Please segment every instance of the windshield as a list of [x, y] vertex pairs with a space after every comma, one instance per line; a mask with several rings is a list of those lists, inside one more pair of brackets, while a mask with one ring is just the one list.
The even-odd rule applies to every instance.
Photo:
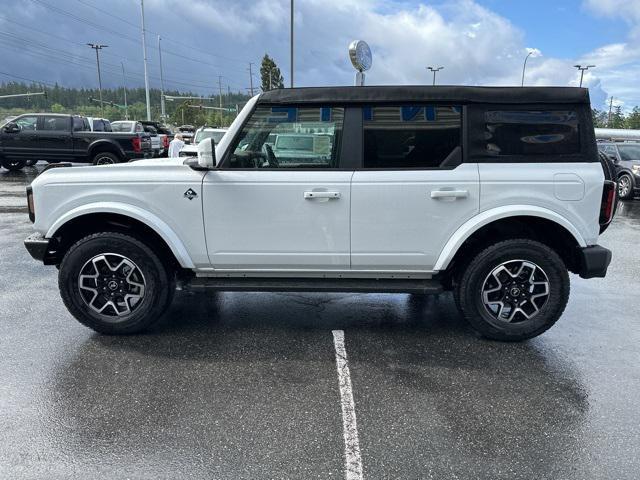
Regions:
[[313, 137], [311, 136], [280, 135], [276, 138], [276, 143], [275, 145], [278, 150], [292, 150], [313, 151]]
[[620, 156], [623, 161], [640, 160], [640, 145], [619, 145], [618, 148]]
[[112, 131], [115, 132], [131, 132], [133, 127], [133, 122], [116, 122], [111, 124]]
[[204, 130], [205, 131], [198, 131], [195, 136], [195, 143], [198, 143], [204, 139], [208, 138], [212, 138], [215, 144], [217, 145], [224, 135], [225, 132], [212, 131], [208, 131]]

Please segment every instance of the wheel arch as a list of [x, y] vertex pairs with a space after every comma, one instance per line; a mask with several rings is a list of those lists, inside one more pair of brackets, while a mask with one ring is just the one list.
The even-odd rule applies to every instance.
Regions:
[[89, 234], [101, 231], [113, 231], [137, 234], [142, 241], [149, 241], [161, 254], [170, 255], [169, 260], [173, 261], [176, 266], [187, 269], [196, 268], [183, 243], [173, 230], [162, 220], [156, 216], [137, 207], [129, 205], [104, 204], [90, 204], [75, 208], [56, 220], [49, 228], [45, 236], [54, 240], [57, 247], [63, 252], [75, 241]]
[[89, 146], [88, 153], [88, 158], [92, 161], [95, 155], [101, 152], [105, 152], [112, 153], [118, 156], [121, 161], [126, 160], [126, 155], [124, 151], [121, 146], [114, 142], [104, 139], [95, 141]]
[[570, 271], [575, 271], [579, 267], [575, 253], [578, 247], [586, 247], [587, 243], [576, 227], [565, 218], [553, 211], [538, 207], [521, 207], [508, 210], [500, 209], [484, 212], [465, 223], [452, 235], [440, 254], [434, 268], [435, 271], [451, 270], [462, 264], [486, 244], [512, 238], [526, 238], [538, 241], [547, 245], [558, 252]]

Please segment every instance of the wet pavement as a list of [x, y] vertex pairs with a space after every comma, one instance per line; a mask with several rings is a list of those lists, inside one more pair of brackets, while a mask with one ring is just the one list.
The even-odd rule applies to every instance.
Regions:
[[640, 386], [640, 261], [640, 201], [625, 202], [600, 243], [613, 250], [613, 261], [606, 279], [583, 280], [573, 275], [571, 299], [563, 318], [543, 336], [517, 345], [480, 340], [463, 324], [448, 294], [439, 298], [407, 295], [248, 294], [234, 293], [210, 295], [179, 293], [164, 324], [149, 334], [124, 337], [100, 336], [77, 323], [66, 311], [57, 292], [56, 268], [40, 265], [29, 257], [21, 242], [31, 232], [24, 205], [24, 189], [36, 170], [13, 173], [0, 170], [0, 408], [0, 478], [150, 478], [344, 478], [344, 440], [332, 329], [345, 330], [365, 478], [636, 479], [640, 470], [640, 410], [636, 402]]

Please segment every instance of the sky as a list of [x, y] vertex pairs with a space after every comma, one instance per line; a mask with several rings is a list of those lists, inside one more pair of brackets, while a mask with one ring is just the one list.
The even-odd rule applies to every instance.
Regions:
[[[611, 97], [626, 110], [640, 104], [640, 0], [295, 0], [295, 86], [353, 85], [354, 73], [346, 50], [353, 39], [367, 40], [373, 53], [373, 66], [366, 76], [366, 84], [430, 84], [432, 77], [426, 66], [443, 66], [437, 77], [438, 84], [493, 85], [520, 85], [524, 58], [530, 50], [535, 52], [528, 60], [525, 81], [526, 85], [577, 85], [579, 77], [574, 64], [596, 64], [585, 74], [584, 85], [589, 87], [593, 106], [604, 109]], [[248, 92], [250, 87], [249, 63], [253, 63], [253, 87], [259, 85], [258, 71], [260, 59], [266, 52], [277, 61], [289, 86], [289, 0], [144, 0], [150, 86], [160, 87], [158, 34], [161, 38], [165, 88], [215, 95], [219, 89]], [[109, 45], [100, 51], [104, 87], [143, 86], [140, 0], [0, 0], [7, 7], [0, 9], [0, 81], [27, 79], [66, 86], [97, 87], [95, 52], [85, 45], [89, 42]]]

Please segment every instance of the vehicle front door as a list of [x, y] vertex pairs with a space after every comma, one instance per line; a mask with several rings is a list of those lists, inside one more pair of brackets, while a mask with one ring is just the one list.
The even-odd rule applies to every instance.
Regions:
[[42, 159], [51, 160], [67, 160], [73, 158], [73, 141], [71, 133], [72, 122], [71, 117], [66, 116], [46, 115], [42, 115], [39, 122], [40, 127], [37, 133]]
[[[304, 275], [315, 270], [348, 270], [350, 262], [350, 236], [349, 232], [351, 164], [356, 158], [341, 147], [345, 121], [345, 108], [333, 106], [270, 106], [258, 105], [238, 135], [231, 143], [228, 156], [222, 159], [219, 169], [208, 172], [203, 181], [204, 220], [208, 252], [212, 266], [218, 270], [232, 270], [262, 272], [282, 272], [288, 275]], [[268, 141], [271, 134], [296, 136], [323, 137], [320, 141], [311, 142], [311, 150], [298, 156], [290, 154], [280, 158]]]
[[35, 115], [24, 115], [13, 120], [10, 124], [16, 123], [19, 127], [19, 131], [14, 131], [10, 132], [6, 124], [0, 131], [3, 153], [7, 158], [22, 159], [37, 159], [35, 155], [38, 153], [39, 145], [37, 134], [38, 130], [38, 117]]
[[463, 163], [462, 120], [462, 108], [454, 105], [412, 105], [365, 106], [362, 110], [363, 138], [363, 168], [355, 172], [352, 182], [351, 237], [352, 259], [352, 270], [374, 270], [391, 272], [426, 272], [432, 270], [441, 251], [454, 232], [466, 221], [476, 215], [479, 209], [479, 177], [477, 165]]

